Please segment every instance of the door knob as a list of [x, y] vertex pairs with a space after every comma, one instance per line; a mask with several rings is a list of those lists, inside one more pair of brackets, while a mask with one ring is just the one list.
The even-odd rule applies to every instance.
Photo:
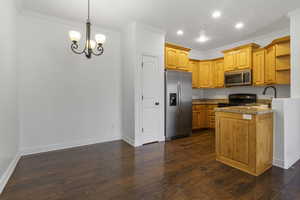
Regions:
[[158, 106], [159, 104], [159, 102], [156, 102], [155, 105]]

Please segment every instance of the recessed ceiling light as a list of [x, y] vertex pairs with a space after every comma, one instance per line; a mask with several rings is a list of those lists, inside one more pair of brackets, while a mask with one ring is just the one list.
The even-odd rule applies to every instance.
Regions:
[[217, 10], [213, 12], [212, 15], [213, 18], [217, 18], [221, 17], [221, 12]]
[[184, 34], [183, 30], [178, 30], [177, 32], [177, 36], [178, 35], [180, 36]]
[[235, 26], [236, 29], [242, 29], [244, 27], [244, 23], [240, 22], [238, 22]]
[[201, 35], [198, 39], [197, 37], [197, 41], [201, 43], [203, 43], [209, 40], [209, 38], [205, 35]]

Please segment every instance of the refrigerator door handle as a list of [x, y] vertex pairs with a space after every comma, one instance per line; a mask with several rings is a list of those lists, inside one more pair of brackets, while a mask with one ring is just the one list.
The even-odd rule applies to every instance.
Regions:
[[180, 86], [180, 82], [177, 83], [177, 88], [178, 102], [178, 106], [177, 113], [180, 114], [181, 110], [181, 95]]

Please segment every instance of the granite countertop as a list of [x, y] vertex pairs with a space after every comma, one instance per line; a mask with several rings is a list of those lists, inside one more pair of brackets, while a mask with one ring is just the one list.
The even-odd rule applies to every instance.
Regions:
[[193, 99], [192, 104], [195, 105], [217, 105], [219, 103], [228, 103], [228, 99]]
[[274, 111], [272, 109], [267, 107], [268, 106], [231, 106], [233, 107], [216, 108], [215, 109], [216, 112], [227, 112], [231, 113], [248, 114], [257, 115], [271, 113]]
[[[192, 102], [193, 105], [217, 105], [219, 103], [228, 103], [228, 99], [193, 99]], [[259, 104], [271, 104], [272, 100], [266, 99], [258, 99], [257, 102]]]

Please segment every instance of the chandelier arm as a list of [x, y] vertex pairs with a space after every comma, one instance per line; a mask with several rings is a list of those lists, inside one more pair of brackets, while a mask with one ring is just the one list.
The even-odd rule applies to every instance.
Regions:
[[72, 43], [71, 48], [71, 49], [74, 53], [79, 54], [79, 55], [84, 53], [86, 50], [86, 48], [85, 48], [81, 51], [78, 50], [79, 46], [77, 43]]
[[96, 49], [97, 51], [96, 52], [92, 51], [92, 54], [96, 56], [99, 56], [103, 54], [104, 53], [104, 49], [102, 45], [100, 47], [99, 45]]

